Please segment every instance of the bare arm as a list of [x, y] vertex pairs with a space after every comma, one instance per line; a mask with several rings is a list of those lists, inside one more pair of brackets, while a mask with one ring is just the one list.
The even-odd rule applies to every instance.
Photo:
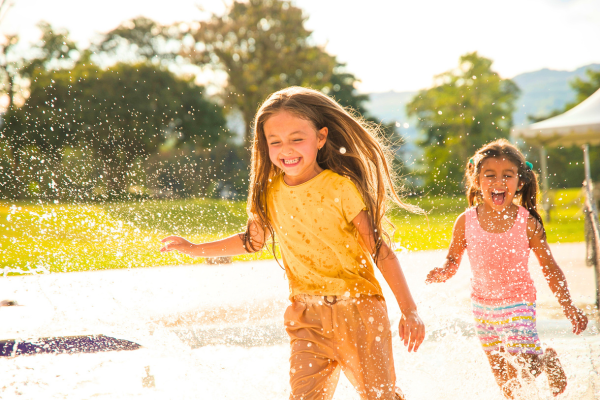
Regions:
[[552, 255], [550, 248], [546, 240], [544, 230], [541, 224], [535, 218], [530, 216], [528, 221], [527, 230], [530, 247], [536, 256], [542, 269], [543, 274], [547, 281], [551, 290], [557, 299], [562, 308], [565, 315], [573, 325], [573, 333], [578, 334], [584, 331], [587, 326], [588, 320], [583, 311], [578, 308], [573, 304], [567, 284], [566, 278], [563, 272], [556, 262]]
[[[175, 250], [192, 257], [213, 257], [232, 256], [244, 254], [253, 251], [246, 248], [244, 241], [244, 233], [239, 233], [224, 239], [216, 241], [197, 244], [192, 243], [183, 238], [176, 236], [170, 236], [161, 240], [164, 244], [159, 251], [164, 252]], [[255, 249], [261, 249], [270, 236], [270, 231], [263, 229], [257, 222], [252, 222], [250, 226], [250, 237]]]
[[465, 234], [465, 222], [466, 218], [463, 212], [457, 219], [454, 225], [452, 238], [448, 254], [444, 263], [441, 267], [434, 268], [427, 276], [426, 283], [444, 282], [456, 274], [460, 264], [463, 255], [467, 245]]
[[[381, 245], [379, 255], [377, 261], [377, 266], [394, 294], [403, 315], [400, 322], [399, 329], [399, 333], [401, 338], [408, 347], [408, 351], [416, 351], [424, 339], [425, 335], [425, 328], [423, 323], [417, 313], [417, 307], [413, 299], [398, 259], [395, 254], [384, 241]], [[362, 211], [352, 221], [360, 234], [363, 242], [371, 255], [375, 252], [376, 245], [375, 236], [368, 215], [366, 211]]]

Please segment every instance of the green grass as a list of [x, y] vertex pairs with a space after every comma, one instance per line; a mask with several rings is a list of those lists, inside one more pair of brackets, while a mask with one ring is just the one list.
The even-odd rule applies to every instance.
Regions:
[[[196, 242], [218, 239], [242, 231], [246, 220], [245, 203], [214, 200], [189, 199], [172, 201], [158, 200], [140, 202], [79, 205], [75, 204], [16, 204], [0, 201], [0, 274], [10, 275], [25, 272], [40, 272], [45, 271], [60, 272], [199, 263], [204, 261], [173, 253], [163, 254], [158, 252], [160, 238], [173, 234], [184, 236]], [[429, 213], [427, 217], [413, 215], [403, 212], [393, 212], [390, 216], [397, 229], [394, 239], [400, 246], [412, 250], [444, 249], [449, 246], [454, 220], [466, 209], [466, 200], [462, 197], [445, 197], [410, 199]], [[580, 193], [579, 189], [556, 191], [552, 220], [545, 225], [549, 242], [579, 242], [584, 240]], [[236, 260], [271, 258], [268, 250], [258, 254], [235, 257]]]
[[[448, 248], [451, 238], [453, 225], [456, 219], [467, 208], [467, 202], [464, 196], [453, 197], [445, 196], [435, 197], [431, 196], [410, 202], [417, 204], [429, 213], [427, 217], [395, 212], [391, 216], [392, 222], [396, 225], [397, 231], [394, 239], [402, 246], [411, 250], [431, 250]], [[582, 191], [578, 189], [565, 189], [553, 192], [554, 204], [551, 210], [551, 221], [546, 221], [543, 213], [544, 222], [548, 240], [551, 243], [584, 242], [584, 222], [582, 212]]]

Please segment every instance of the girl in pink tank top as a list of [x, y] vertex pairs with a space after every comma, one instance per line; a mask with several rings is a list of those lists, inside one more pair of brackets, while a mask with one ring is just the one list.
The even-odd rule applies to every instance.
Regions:
[[479, 223], [477, 207], [469, 208], [465, 213], [465, 236], [473, 277], [471, 284], [472, 290], [472, 299], [479, 303], [490, 305], [501, 305], [510, 304], [521, 301], [532, 303], [536, 301], [536, 291], [528, 269], [528, 262], [530, 250], [527, 232], [527, 223], [530, 213], [523, 207], [518, 205], [518, 211], [511, 228], [502, 233], [494, 233], [484, 230]]
[[466, 249], [472, 269], [471, 294], [477, 334], [499, 386], [507, 398], [515, 398], [522, 384], [518, 378], [520, 370], [530, 376], [536, 377], [545, 371], [552, 392], [556, 396], [565, 390], [567, 383], [565, 374], [555, 351], [550, 348], [542, 351], [536, 328], [536, 291], [528, 269], [528, 262], [530, 250], [536, 255], [551, 289], [557, 298], [566, 316], [572, 324], [574, 333], [578, 334], [585, 330], [588, 320], [584, 313], [573, 305], [564, 274], [554, 259], [547, 243], [543, 222], [537, 210], [536, 198], [538, 190], [537, 177], [531, 165], [517, 148], [503, 138], [482, 146], [468, 162], [466, 170], [467, 196], [470, 208], [459, 216], [454, 226], [451, 245], [444, 265], [431, 271], [427, 278], [427, 283], [444, 282], [456, 273]]

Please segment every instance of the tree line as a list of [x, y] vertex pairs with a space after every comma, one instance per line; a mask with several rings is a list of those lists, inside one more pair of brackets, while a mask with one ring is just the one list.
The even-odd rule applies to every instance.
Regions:
[[[24, 51], [17, 35], [6, 36], [0, 48], [0, 82], [8, 103], [0, 125], [0, 196], [4, 198], [33, 198], [85, 200], [147, 195], [150, 188], [163, 195], [218, 196], [226, 189], [239, 192], [245, 189], [252, 118], [260, 103], [270, 92], [292, 85], [309, 86], [332, 95], [343, 105], [365, 114], [363, 104], [368, 98], [355, 92], [357, 78], [322, 47], [312, 43], [310, 31], [305, 28], [306, 15], [289, 1], [269, 0], [252, 0], [248, 2], [234, 2], [224, 15], [214, 15], [206, 21], [165, 26], [144, 17], [126, 21], [87, 48], [78, 48], [66, 31], [40, 21], [41, 40]], [[216, 70], [227, 77], [225, 86], [210, 96], [208, 88], [197, 83], [196, 75]], [[242, 137], [240, 142], [228, 127], [226, 116], [233, 113], [240, 116]], [[395, 133], [390, 125], [386, 130], [392, 137]]]
[[[85, 48], [78, 48], [67, 31], [40, 21], [40, 42], [25, 47], [17, 35], [5, 35], [0, 46], [0, 91], [8, 101], [0, 120], [0, 198], [82, 201], [143, 196], [226, 196], [230, 193], [244, 194], [247, 183], [252, 119], [260, 103], [272, 92], [291, 85], [307, 86], [320, 90], [376, 123], [363, 106], [369, 97], [356, 92], [357, 77], [346, 70], [345, 65], [312, 41], [311, 32], [305, 28], [306, 14], [287, 0], [251, 0], [243, 2], [234, 1], [222, 15], [216, 14], [204, 21], [177, 23], [165, 26], [142, 16], [125, 22]], [[417, 118], [423, 157], [413, 173], [427, 190], [439, 193], [460, 193], [463, 167], [468, 156], [484, 143], [495, 138], [508, 137], [519, 89], [513, 81], [501, 78], [492, 68], [492, 61], [474, 52], [461, 56], [458, 67], [435, 77], [433, 88], [420, 91], [407, 106], [407, 114]], [[576, 155], [576, 148], [568, 151], [549, 150], [557, 162], [548, 164], [558, 183], [572, 185], [576, 172], [569, 163]], [[590, 74], [589, 80], [573, 82], [579, 101], [600, 85], [600, 77]], [[383, 124], [383, 132], [396, 147], [401, 142], [397, 126]], [[199, 76], [224, 76], [224, 81], [199, 84]], [[236, 133], [230, 127], [235, 115], [240, 123]], [[0, 0], [0, 16], [7, 1]], [[394, 167], [400, 168], [402, 162], [398, 156]]]
[[[493, 61], [474, 52], [461, 56], [457, 67], [435, 77], [433, 87], [419, 92], [406, 107], [407, 114], [417, 118], [418, 127], [421, 133], [418, 143], [424, 152], [416, 173], [422, 178], [423, 187], [427, 192], [453, 194], [462, 193], [464, 169], [467, 161], [483, 144], [498, 138], [509, 138], [513, 123], [512, 116], [521, 89], [510, 79], [502, 79], [492, 68]], [[584, 152], [579, 146], [547, 148], [550, 188], [580, 187], [584, 176], [582, 161]], [[587, 70], [587, 79], [576, 78], [570, 84], [577, 97], [563, 109], [554, 111], [548, 115], [529, 117], [530, 122], [540, 121], [562, 113], [574, 107], [600, 88], [600, 71]], [[600, 179], [600, 146], [590, 146], [590, 157], [592, 161], [592, 177]], [[538, 149], [519, 143], [530, 162], [539, 170], [540, 166]]]

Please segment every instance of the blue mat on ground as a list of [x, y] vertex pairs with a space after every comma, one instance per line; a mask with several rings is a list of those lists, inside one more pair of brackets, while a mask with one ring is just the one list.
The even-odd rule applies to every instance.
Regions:
[[45, 354], [63, 354], [86, 353], [93, 353], [110, 351], [133, 350], [139, 349], [141, 345], [127, 340], [110, 337], [103, 335], [87, 335], [85, 336], [74, 336], [43, 338], [28, 341], [8, 340], [0, 341], [0, 356], [7, 357], [12, 357], [22, 355]]

